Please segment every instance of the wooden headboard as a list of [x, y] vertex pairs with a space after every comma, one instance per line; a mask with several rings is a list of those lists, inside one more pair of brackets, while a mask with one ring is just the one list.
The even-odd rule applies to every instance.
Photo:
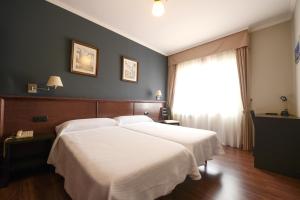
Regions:
[[43, 97], [0, 97], [0, 139], [3, 139], [16, 133], [16, 131], [20, 129], [27, 130], [34, 130], [35, 133], [47, 133], [55, 131], [55, 126], [68, 120], [77, 119], [103, 117], [114, 117], [124, 115], [141, 115], [146, 114], [157, 122], [160, 118], [160, 108], [164, 106], [165, 102], [163, 101], [134, 101], [128, 100], [124, 101], [93, 99], [73, 99], [65, 98]]
[[101, 117], [106, 117], [111, 118], [119, 116], [130, 115], [134, 115], [134, 102], [126, 101], [98, 101], [99, 108], [98, 111], [98, 116]]
[[160, 112], [160, 108], [164, 106], [165, 103], [161, 101], [114, 101], [102, 100], [97, 102], [99, 107], [98, 112], [98, 117], [108, 117], [110, 118], [119, 116], [132, 115], [146, 115], [153, 119], [155, 121], [157, 121], [161, 119]]

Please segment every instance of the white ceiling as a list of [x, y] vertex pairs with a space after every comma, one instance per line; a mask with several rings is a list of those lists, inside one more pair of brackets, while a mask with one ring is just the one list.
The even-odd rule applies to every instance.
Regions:
[[154, 0], [47, 0], [50, 2], [85, 18], [107, 28], [156, 51], [165, 55], [170, 55], [195, 46], [247, 28], [258, 29], [291, 19], [296, 0], [168, 0], [164, 0], [166, 11], [162, 17], [153, 17], [151, 11]]

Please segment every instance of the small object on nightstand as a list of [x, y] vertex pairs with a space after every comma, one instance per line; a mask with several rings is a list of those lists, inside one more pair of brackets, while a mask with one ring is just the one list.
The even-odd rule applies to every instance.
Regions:
[[287, 109], [286, 109], [282, 111], [281, 112], [281, 116], [287, 117], [291, 116], [290, 115]]
[[16, 138], [32, 138], [33, 137], [33, 133], [34, 133], [32, 130], [28, 131], [19, 130], [16, 135]]

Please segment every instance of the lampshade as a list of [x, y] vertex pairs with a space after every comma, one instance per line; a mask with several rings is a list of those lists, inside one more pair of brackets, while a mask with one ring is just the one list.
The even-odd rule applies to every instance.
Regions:
[[154, 3], [152, 9], [152, 13], [153, 15], [158, 17], [163, 15], [165, 11], [164, 5], [161, 0], [154, 0]]
[[161, 95], [162, 97], [162, 93], [161, 90], [157, 90], [155, 94], [155, 95], [160, 97]]
[[60, 77], [58, 76], [50, 76], [48, 80], [47, 85], [49, 87], [54, 87], [56, 89], [58, 87], [63, 87], [63, 84]]

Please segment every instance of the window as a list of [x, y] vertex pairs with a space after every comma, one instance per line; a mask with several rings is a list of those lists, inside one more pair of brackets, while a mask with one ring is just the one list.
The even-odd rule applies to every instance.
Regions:
[[240, 145], [241, 129], [242, 104], [235, 50], [213, 55], [182, 63], [177, 66], [177, 71], [176, 75], [174, 99], [173, 112], [174, 118], [181, 121], [183, 125], [192, 127], [212, 130], [217, 132], [219, 137], [223, 144], [237, 147]]

